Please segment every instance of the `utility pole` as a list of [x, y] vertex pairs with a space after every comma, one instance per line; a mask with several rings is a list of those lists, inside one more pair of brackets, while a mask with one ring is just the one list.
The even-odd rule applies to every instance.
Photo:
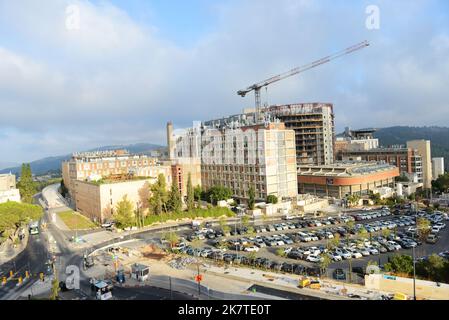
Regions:
[[[413, 292], [414, 300], [416, 300], [416, 261], [415, 252], [415, 248], [413, 245], [412, 249], [413, 267]], [[416, 212], [414, 217], [415, 219], [415, 226], [417, 226], [417, 223]]]
[[173, 300], [173, 296], [172, 285], [172, 279], [170, 275], [169, 277], [170, 292], [170, 299]]

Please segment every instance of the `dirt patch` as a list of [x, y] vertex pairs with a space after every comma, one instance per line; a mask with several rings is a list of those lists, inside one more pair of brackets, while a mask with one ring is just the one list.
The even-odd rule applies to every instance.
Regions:
[[159, 260], [165, 260], [168, 258], [168, 254], [156, 246], [157, 245], [152, 244], [144, 247], [139, 251], [141, 252], [143, 257], [150, 259]]

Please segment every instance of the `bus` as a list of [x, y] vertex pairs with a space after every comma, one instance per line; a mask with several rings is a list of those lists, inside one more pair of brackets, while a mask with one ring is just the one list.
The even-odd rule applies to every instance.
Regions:
[[29, 223], [29, 231], [30, 235], [34, 235], [39, 234], [39, 223], [36, 221]]

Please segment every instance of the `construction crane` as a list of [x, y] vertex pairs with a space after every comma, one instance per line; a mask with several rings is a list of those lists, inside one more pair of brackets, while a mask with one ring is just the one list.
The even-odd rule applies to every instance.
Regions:
[[370, 45], [368, 41], [364, 41], [362, 42], [347, 48], [341, 51], [325, 57], [300, 67], [295, 68], [289, 71], [275, 76], [268, 79], [252, 85], [245, 89], [237, 91], [237, 94], [244, 98], [249, 92], [254, 91], [255, 95], [255, 99], [256, 115], [257, 119], [260, 112], [261, 103], [260, 98], [260, 90], [265, 87], [273, 83], [284, 79], [311, 69], [335, 59], [345, 55], [364, 48]]

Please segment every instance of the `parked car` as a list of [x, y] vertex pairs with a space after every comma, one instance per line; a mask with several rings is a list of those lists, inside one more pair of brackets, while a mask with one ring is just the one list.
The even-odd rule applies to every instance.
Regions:
[[438, 239], [438, 236], [436, 234], [430, 233], [432, 234], [429, 234], [426, 240], [426, 242], [430, 244], [434, 244], [437, 243]]

